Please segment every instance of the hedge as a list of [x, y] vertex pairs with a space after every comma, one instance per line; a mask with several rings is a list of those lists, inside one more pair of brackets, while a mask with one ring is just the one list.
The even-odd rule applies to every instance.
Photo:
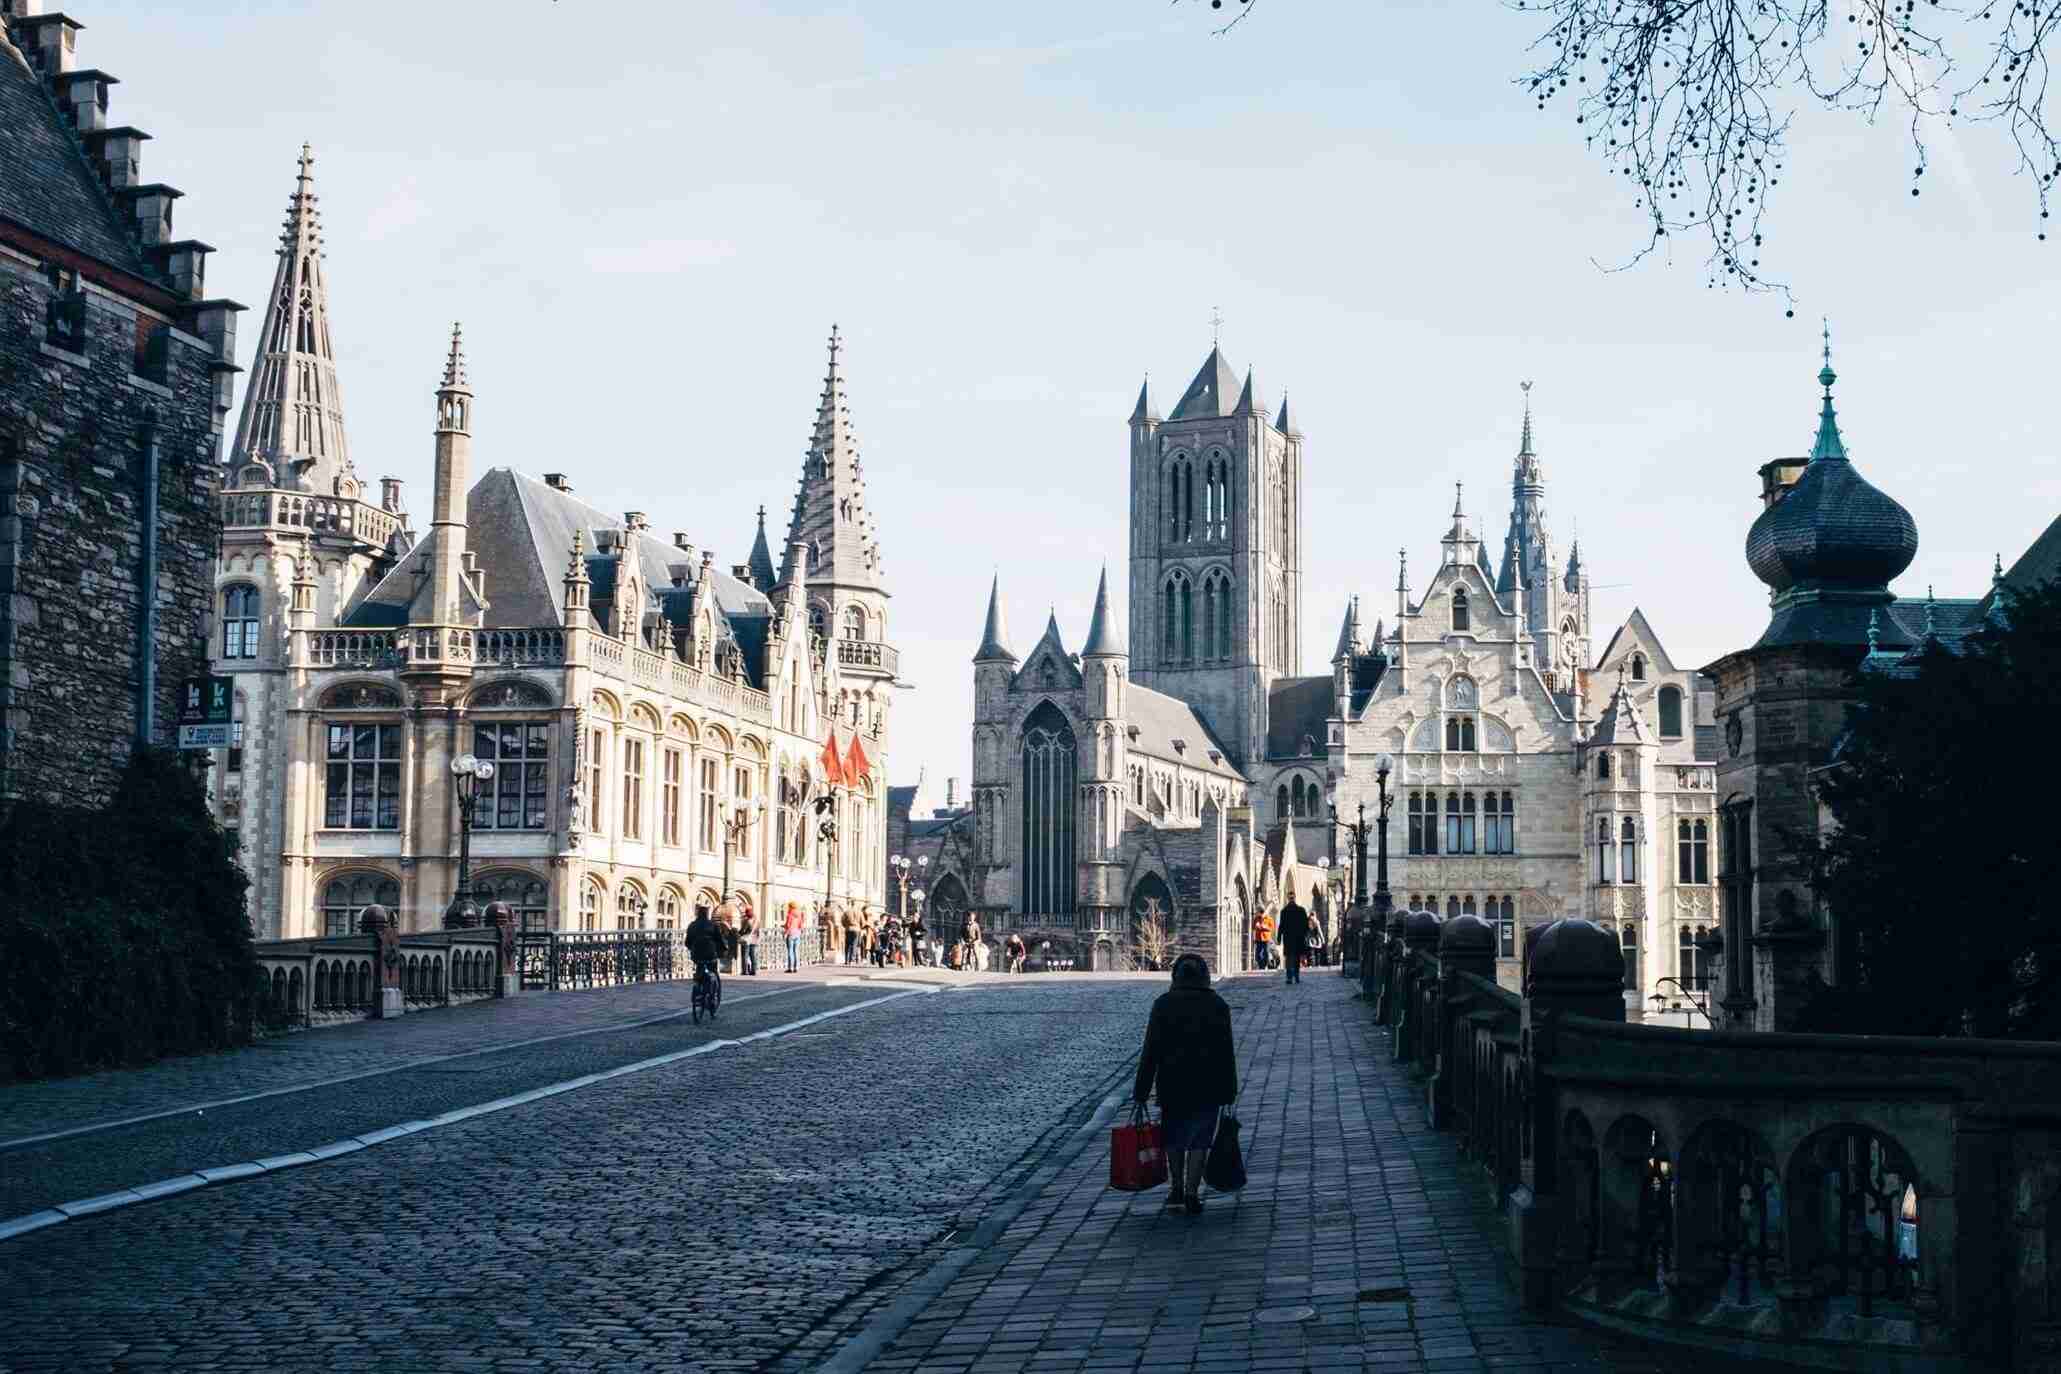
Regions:
[[13, 803], [0, 818], [0, 1077], [35, 1077], [122, 1065], [248, 1041], [263, 991], [244, 905], [248, 879], [236, 862], [231, 842], [212, 817], [200, 782], [175, 753], [138, 749], [105, 809]]

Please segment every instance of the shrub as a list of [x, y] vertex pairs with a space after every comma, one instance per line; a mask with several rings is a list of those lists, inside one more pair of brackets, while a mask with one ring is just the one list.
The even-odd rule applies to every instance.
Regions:
[[32, 1077], [138, 1062], [247, 1041], [259, 1003], [260, 976], [243, 903], [248, 879], [235, 861], [231, 843], [214, 821], [199, 782], [175, 753], [151, 749], [135, 752], [106, 808], [52, 807], [18, 803], [0, 820], [0, 1077]]

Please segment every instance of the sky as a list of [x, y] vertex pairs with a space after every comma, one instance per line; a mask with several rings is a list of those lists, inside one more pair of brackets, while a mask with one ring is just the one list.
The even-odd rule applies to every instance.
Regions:
[[905, 680], [891, 726], [893, 782], [968, 775], [972, 672], [991, 575], [999, 573], [1014, 649], [1027, 653], [1051, 609], [1078, 648], [1102, 564], [1124, 594], [1129, 414], [1145, 373], [1166, 410], [1207, 355], [1217, 314], [1225, 353], [1276, 406], [1285, 387], [1306, 437], [1304, 672], [1325, 672], [1348, 595], [1392, 617], [1398, 548], [1408, 548], [1421, 589], [1459, 483], [1490, 549], [1501, 549], [1524, 380], [1530, 380], [1555, 542], [1578, 535], [1594, 585], [1595, 647], [1641, 606], [1678, 664], [1704, 664], [1756, 638], [1769, 612], [1741, 553], [1764, 461], [1808, 452], [1817, 411], [1820, 315], [1831, 318], [1842, 433], [1861, 472], [1912, 510], [1921, 540], [1902, 595], [1976, 596], [2061, 510], [2052, 405], [2058, 244], [2036, 241], [2032, 195], [1999, 132], [1977, 126], [1935, 141], [1925, 195], [1913, 200], [1907, 131], [1806, 110], [1772, 212], [1763, 266], [1795, 286], [1795, 318], [1780, 299], [1709, 289], [1700, 248], [1611, 272], [1641, 244], [1642, 219], [1621, 184], [1580, 144], [1570, 109], [1539, 114], [1518, 84], [1539, 19], [1485, 0], [1269, 4], [1222, 37], [1204, 6], [1153, 0], [877, 0], [873, 3], [448, 0], [422, 6], [78, 0], [80, 63], [117, 74], [111, 120], [147, 129], [145, 177], [180, 187], [176, 232], [214, 244], [209, 291], [246, 302], [241, 361], [249, 364], [300, 144], [313, 143], [345, 425], [360, 478], [403, 477], [418, 527], [427, 526], [434, 390], [453, 320], [462, 320], [476, 401], [475, 466], [568, 472], [582, 496], [742, 562], [762, 503], [777, 547], [815, 412], [830, 324], [838, 323]]

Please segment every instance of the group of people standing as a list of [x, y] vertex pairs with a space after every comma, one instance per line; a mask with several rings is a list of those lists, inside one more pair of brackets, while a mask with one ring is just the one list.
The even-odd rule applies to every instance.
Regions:
[[1253, 919], [1254, 966], [1261, 970], [1286, 966], [1288, 983], [1298, 982], [1300, 965], [1323, 962], [1324, 937], [1321, 924], [1291, 896], [1278, 915], [1264, 909]]
[[852, 967], [866, 962], [878, 968], [910, 966], [936, 966], [980, 973], [988, 970], [992, 953], [976, 916], [969, 911], [953, 930], [940, 928], [940, 923], [926, 923], [919, 909], [905, 918], [895, 912], [879, 912], [847, 906], [841, 911], [828, 911], [823, 918], [825, 959]]

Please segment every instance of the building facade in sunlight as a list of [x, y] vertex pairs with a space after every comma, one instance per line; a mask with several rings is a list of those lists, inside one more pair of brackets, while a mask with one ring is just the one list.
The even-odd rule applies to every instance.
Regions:
[[641, 511], [610, 515], [579, 500], [564, 473], [533, 478], [502, 466], [472, 478], [472, 392], [456, 330], [436, 396], [430, 527], [417, 537], [396, 480], [365, 487], [345, 441], [309, 156], [304, 150], [227, 480], [216, 582], [215, 670], [234, 679], [240, 744], [219, 757], [215, 799], [253, 877], [252, 924], [263, 937], [295, 937], [343, 931], [374, 901], [400, 913], [405, 929], [437, 926], [457, 893], [462, 824], [455, 759], [493, 763], [473, 805], [469, 876], [476, 901], [509, 900], [527, 926], [585, 930], [679, 925], [726, 898], [763, 914], [880, 906], [884, 881], [884, 773], [897, 654], [888, 642], [887, 593], [833, 331], [828, 367], [778, 568], [761, 521], [747, 559], [724, 568], [685, 531], [660, 538]]
[[934, 882], [962, 883], [992, 933], [1015, 928], [1093, 967], [1128, 963], [1142, 925], [1163, 914], [1179, 944], [1232, 971], [1250, 965], [1252, 918], [1294, 894], [1331, 936], [1352, 893], [1350, 820], [1376, 815], [1377, 759], [1391, 757], [1390, 888], [1399, 907], [1481, 915], [1501, 928], [1502, 977], [1516, 981], [1524, 926], [1580, 913], [1617, 929], [1628, 953], [1627, 996], [1645, 1001], [1667, 978], [1700, 976], [1696, 937], [1712, 924], [1712, 685], [1676, 664], [1638, 611], [1594, 654], [1589, 581], [1578, 551], [1555, 547], [1527, 395], [1500, 558], [1493, 558], [1458, 494], [1423, 589], [1412, 589], [1404, 553], [1393, 623], [1364, 624], [1356, 598], [1345, 609], [1328, 673], [1301, 671], [1305, 439], [1285, 398], [1276, 409], [1214, 349], [1176, 405], [1163, 418], [1144, 389], [1130, 421], [1129, 636], [1118, 635], [1104, 580], [1085, 639], [1075, 651], [1054, 618], [1021, 659], [1009, 644], [998, 580], [974, 662], [972, 813], [951, 823], [970, 830], [972, 858], [946, 865]]

